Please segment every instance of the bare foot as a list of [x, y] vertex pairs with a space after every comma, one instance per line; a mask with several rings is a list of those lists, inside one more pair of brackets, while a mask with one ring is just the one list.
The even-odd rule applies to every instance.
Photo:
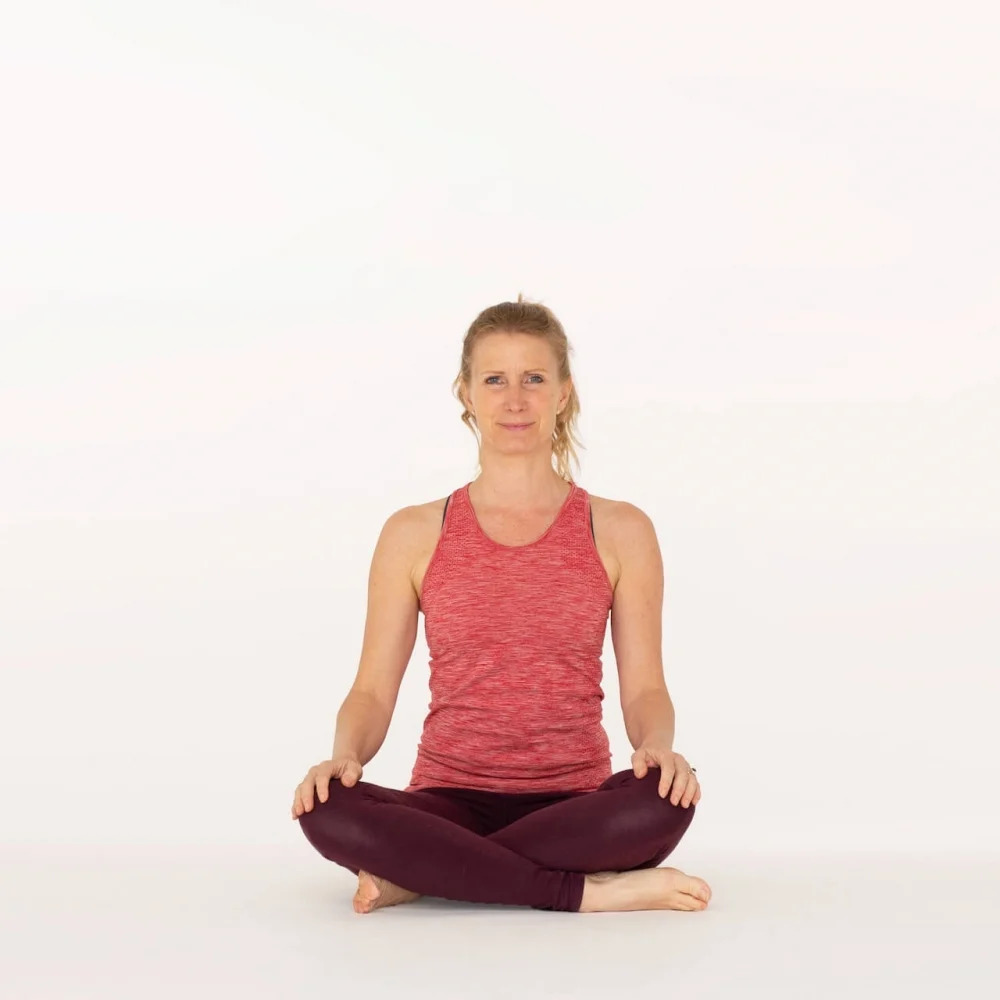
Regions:
[[711, 897], [711, 889], [705, 881], [697, 877], [690, 876], [675, 868], [666, 867], [613, 873], [604, 872], [586, 876], [583, 898], [579, 912], [618, 911], [656, 909], [701, 910], [706, 908]]
[[353, 900], [353, 906], [356, 913], [367, 913], [383, 907], [411, 901], [417, 899], [421, 894], [403, 889], [386, 879], [373, 875], [362, 870], [359, 874], [358, 888]]

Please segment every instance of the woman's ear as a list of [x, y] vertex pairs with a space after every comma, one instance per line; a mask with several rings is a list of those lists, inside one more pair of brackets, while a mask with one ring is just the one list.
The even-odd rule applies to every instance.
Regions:
[[568, 379], [565, 388], [565, 396], [561, 399], [557, 409], [557, 413], [561, 413], [567, 406], [572, 392], [572, 381]]

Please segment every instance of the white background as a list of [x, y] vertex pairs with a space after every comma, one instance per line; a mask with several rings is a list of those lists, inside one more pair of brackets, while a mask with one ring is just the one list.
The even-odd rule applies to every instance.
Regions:
[[[677, 711], [676, 748], [698, 767], [704, 796], [688, 836], [702, 848], [962, 850], [998, 843], [997, 760], [1000, 370], [1000, 83], [995, 55], [1000, 18], [987, 4], [671, 4], [199, 2], [31, 4], [4, 15], [0, 39], [0, 784], [3, 843], [27, 845], [280, 845], [311, 852], [288, 813], [295, 784], [330, 751], [334, 717], [358, 666], [370, 557], [383, 520], [397, 508], [443, 496], [474, 476], [475, 443], [450, 392], [465, 328], [483, 307], [522, 293], [550, 305], [566, 326], [583, 409], [580, 484], [597, 495], [634, 502], [654, 519], [665, 561], [664, 664]], [[429, 699], [422, 624], [388, 738], [364, 778], [404, 787]], [[618, 770], [630, 766], [609, 635], [605, 651], [605, 720]]]

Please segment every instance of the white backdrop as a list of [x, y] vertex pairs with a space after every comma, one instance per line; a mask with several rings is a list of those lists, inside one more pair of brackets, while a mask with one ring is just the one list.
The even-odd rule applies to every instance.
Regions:
[[[583, 409], [581, 486], [638, 505], [654, 519], [665, 561], [664, 663], [677, 714], [676, 748], [698, 767], [704, 796], [687, 838], [705, 847], [758, 850], [987, 848], [1000, 840], [997, 755], [1000, 376], [1000, 82], [994, 53], [1000, 15], [980, 3], [952, 3], [931, 15], [901, 4], [741, 4], [399, 3], [183, 2], [168, 5], [36, 3], [6, 14], [0, 37], [0, 604], [0, 836], [7, 844], [215, 844], [308, 846], [289, 814], [293, 789], [308, 766], [329, 755], [335, 715], [358, 666], [370, 558], [383, 520], [400, 507], [440, 497], [473, 478], [476, 446], [450, 393], [464, 330], [481, 308], [521, 293], [549, 304], [567, 327]], [[364, 778], [400, 787], [407, 783], [428, 698], [423, 620], [388, 738]], [[630, 766], [609, 634], [605, 651], [605, 718], [617, 770]]]

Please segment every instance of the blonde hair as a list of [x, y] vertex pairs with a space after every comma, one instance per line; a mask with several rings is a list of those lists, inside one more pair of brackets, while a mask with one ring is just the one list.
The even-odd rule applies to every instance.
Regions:
[[[517, 302], [502, 302], [487, 308], [480, 313], [468, 328], [463, 341], [460, 370], [452, 385], [453, 393], [463, 406], [461, 418], [479, 442], [479, 436], [474, 426], [475, 418], [465, 405], [460, 392], [462, 385], [469, 386], [471, 382], [471, 358], [476, 344], [481, 337], [494, 332], [524, 333], [544, 339], [551, 347], [556, 358], [558, 381], [564, 382], [571, 377], [569, 357], [572, 350], [562, 325], [550, 309], [541, 303], [525, 300], [519, 292]], [[564, 480], [573, 482], [570, 466], [571, 460], [579, 469], [580, 463], [574, 444], [584, 447], [575, 433], [576, 419], [581, 409], [574, 381], [565, 407], [556, 415], [556, 425], [551, 438], [555, 472]]]

